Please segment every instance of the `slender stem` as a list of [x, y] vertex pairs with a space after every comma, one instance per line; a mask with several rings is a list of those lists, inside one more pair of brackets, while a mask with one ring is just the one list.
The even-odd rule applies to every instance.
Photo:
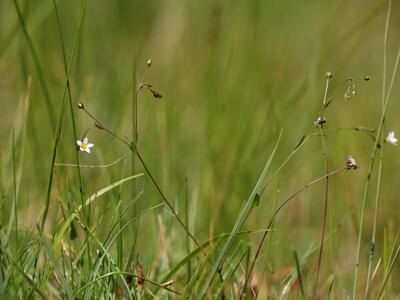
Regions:
[[[380, 199], [380, 194], [382, 174], [383, 164], [383, 148], [380, 149], [378, 171], [377, 184], [375, 197], [374, 218], [373, 229], [370, 248], [370, 252], [368, 266], [366, 285], [365, 292], [365, 299], [367, 299], [368, 294], [371, 282], [371, 280], [372, 264], [374, 259], [375, 253], [376, 240], [377, 218]], [[383, 137], [381, 139], [383, 142]]]
[[[315, 298], [317, 294], [318, 290], [319, 277], [322, 259], [324, 244], [325, 235], [327, 219], [328, 204], [329, 188], [329, 177], [326, 177], [324, 199], [323, 225], [322, 226], [320, 246], [317, 265], [316, 280], [315, 284], [314, 297]], [[325, 164], [325, 174], [329, 174], [329, 160], [327, 147], [326, 145], [323, 124], [321, 124], [320, 129], [320, 133], [322, 145]], [[324, 111], [326, 102], [329, 85], [331, 74], [329, 73], [326, 78], [325, 90], [324, 95], [322, 108]]]
[[330, 81], [331, 75], [327, 75], [326, 80], [325, 89], [323, 101], [322, 107], [324, 110], [326, 103], [327, 99], [327, 95], [329, 87], [329, 83]]
[[357, 299], [356, 298], [358, 281], [359, 265], [361, 250], [362, 235], [364, 223], [364, 219], [366, 204], [368, 196], [369, 189], [372, 172], [374, 165], [378, 147], [378, 142], [384, 122], [386, 112], [394, 83], [395, 77], [396, 77], [400, 59], [400, 47], [399, 47], [396, 58], [391, 80], [388, 91], [385, 97], [382, 114], [380, 119], [378, 128], [377, 133], [378, 135], [375, 141], [372, 151], [369, 165], [367, 174], [367, 178], [365, 182], [362, 201], [360, 216], [360, 221], [358, 237], [357, 250], [355, 265], [354, 279], [353, 286], [353, 300]]
[[[376, 232], [377, 218], [380, 196], [381, 181], [383, 164], [383, 136], [381, 132], [381, 146], [380, 150], [378, 172], [377, 185], [375, 199], [374, 224], [373, 222], [373, 232], [371, 240], [371, 244], [367, 276], [365, 294], [365, 299], [367, 299], [368, 293], [370, 286], [372, 267], [375, 251]], [[382, 86], [382, 110], [384, 109], [386, 89], [386, 78], [387, 70], [386, 72], [387, 64], [387, 49], [388, 33], [390, 18], [391, 5], [391, 1], [389, 1], [387, 12], [384, 37], [383, 44], [383, 63]]]
[[245, 288], [247, 284], [250, 279], [256, 262], [259, 257], [264, 243], [267, 237], [268, 233], [271, 229], [271, 226], [280, 210], [288, 204], [292, 200], [300, 194], [311, 186], [317, 183], [326, 178], [337, 174], [347, 169], [347, 167], [343, 167], [343, 168], [336, 170], [317, 178], [310, 182], [306, 184], [301, 188], [284, 201], [280, 205], [276, 210], [272, 216], [266, 228], [266, 230], [260, 242], [255, 255], [253, 259], [246, 277], [244, 287], [241, 294], [240, 299], [243, 299]]
[[[138, 121], [138, 96], [139, 90], [138, 92], [137, 71], [137, 66], [136, 53], [134, 56], [134, 64], [132, 70], [132, 126], [131, 130], [132, 130], [131, 134], [133, 138], [133, 143], [137, 146], [139, 142]], [[132, 156], [131, 167], [133, 175], [134, 174], [136, 170], [136, 161], [135, 156]], [[137, 189], [136, 187], [136, 183], [135, 182], [132, 186], [132, 195], [133, 197]], [[137, 223], [137, 230], [139, 230], [140, 220], [140, 218]]]
[[16, 168], [16, 164], [15, 145], [15, 133], [13, 128], [12, 135], [12, 151], [13, 171], [13, 187], [14, 201], [13, 206], [14, 204], [14, 213], [15, 233], [15, 239], [17, 245], [18, 243], [18, 227], [17, 208], [17, 187]]
[[170, 209], [172, 213], [177, 220], [185, 231], [196, 245], [196, 247], [200, 245], [197, 240], [190, 232], [187, 226], [182, 220], [179, 216], [170, 202], [169, 202], [151, 173], [143, 159], [139, 152], [136, 150], [135, 152], [137, 157], [141, 163], [146, 172], [150, 178], [153, 184], [156, 188], [163, 200], [167, 205]]
[[[324, 244], [325, 235], [327, 219], [328, 204], [329, 188], [329, 176], [326, 177], [324, 200], [324, 205], [323, 222], [321, 236], [320, 246], [317, 267], [316, 280], [315, 285], [314, 298], [316, 297], [318, 290], [318, 286], [320, 270], [322, 259]], [[324, 130], [322, 124], [320, 130], [323, 149], [323, 154], [325, 158], [325, 173], [329, 175], [329, 171], [328, 154], [324, 136]]]
[[162, 199], [166, 204], [175, 218], [185, 231], [187, 235], [191, 238], [194, 243], [198, 246], [200, 245], [196, 238], [194, 236], [188, 229], [186, 225], [179, 216], [170, 201], [168, 200], [155, 179], [152, 173], [143, 159], [140, 153], [135, 144], [130, 144], [119, 136], [102, 125], [85, 107], [80, 108], [85, 111], [86, 114], [96, 122], [96, 126], [98, 129], [103, 130], [117, 139], [127, 146], [131, 151], [135, 153], [136, 157], [138, 158], [146, 173], [150, 178], [150, 179], [160, 195]]
[[138, 94], [139, 90], [137, 89], [138, 85], [136, 77], [136, 65], [133, 69], [133, 75], [132, 82], [133, 86], [132, 97], [132, 110], [133, 110], [132, 114], [133, 118], [132, 133], [133, 139], [136, 145], [138, 142], [139, 135], [138, 132]]
[[[185, 221], [188, 228], [189, 230], [189, 181], [188, 177], [185, 177]], [[191, 260], [189, 260], [187, 266], [187, 281], [188, 283], [191, 277]], [[188, 256], [190, 253], [190, 239], [186, 237], [186, 249]]]

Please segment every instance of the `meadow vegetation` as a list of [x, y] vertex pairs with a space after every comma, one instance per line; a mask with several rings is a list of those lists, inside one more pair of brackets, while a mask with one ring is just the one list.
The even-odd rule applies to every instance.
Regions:
[[400, 2], [387, 0], [272, 1], [86, 0], [0, 0], [0, 299], [388, 299], [398, 299], [400, 295], [399, 150], [396, 137], [400, 132], [399, 112]]

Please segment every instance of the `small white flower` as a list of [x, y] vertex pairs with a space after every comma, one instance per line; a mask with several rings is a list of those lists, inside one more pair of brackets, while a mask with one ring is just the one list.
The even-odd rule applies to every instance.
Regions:
[[321, 125], [327, 122], [326, 118], [322, 116], [321, 116], [317, 118], [317, 120], [313, 122], [315, 125]]
[[79, 150], [82, 151], [86, 151], [84, 152], [90, 153], [90, 148], [94, 147], [94, 144], [90, 143], [88, 143], [88, 139], [86, 137], [82, 140], [78, 140], [77, 143], [78, 147], [79, 145]]
[[397, 145], [398, 140], [397, 139], [394, 135], [394, 131], [390, 131], [388, 134], [388, 135], [385, 139], [385, 141], [394, 145]]

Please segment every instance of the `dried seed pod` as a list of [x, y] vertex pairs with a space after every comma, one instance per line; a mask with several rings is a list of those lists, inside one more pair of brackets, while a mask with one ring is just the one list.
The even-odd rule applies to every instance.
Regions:
[[139, 263], [137, 263], [135, 267], [135, 271], [137, 276], [138, 276], [137, 280], [139, 287], [143, 288], [144, 286], [145, 280], [143, 279], [144, 275], [144, 270], [141, 264]]
[[104, 130], [104, 128], [100, 123], [96, 122], [95, 122], [95, 124], [94, 124], [96, 128], [101, 129], [99, 130]]
[[149, 89], [152, 93], [154, 97], [159, 99], [163, 97], [162, 96], [160, 93], [153, 89], [149, 87]]
[[357, 169], [358, 167], [358, 166], [354, 158], [350, 155], [349, 154], [346, 158], [346, 165], [347, 169]]

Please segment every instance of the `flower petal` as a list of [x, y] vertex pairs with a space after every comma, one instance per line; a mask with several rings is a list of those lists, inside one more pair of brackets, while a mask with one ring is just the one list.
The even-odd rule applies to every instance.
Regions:
[[80, 151], [84, 151], [86, 150], [82, 147], [80, 147]]
[[89, 148], [94, 147], [94, 144], [90, 143], [88, 143], [87, 146]]
[[88, 138], [86, 137], [84, 137], [83, 142], [83, 144], [87, 144], [88, 142]]
[[78, 146], [82, 146], [82, 141], [81, 140], [77, 140], [76, 142]]
[[90, 153], [90, 148], [86, 148], [85, 151], [88, 153]]

